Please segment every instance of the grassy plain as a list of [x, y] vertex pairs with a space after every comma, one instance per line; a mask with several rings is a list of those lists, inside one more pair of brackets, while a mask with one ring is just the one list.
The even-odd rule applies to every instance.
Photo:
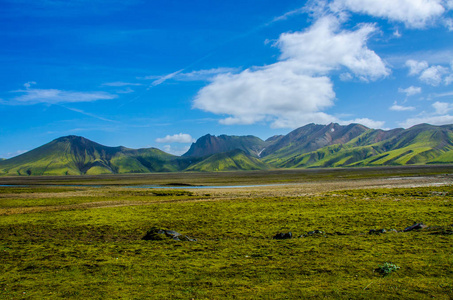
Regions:
[[[85, 299], [259, 299], [340, 298], [369, 299], [453, 299], [453, 166], [435, 167], [313, 170], [224, 173], [200, 173], [65, 177], [1, 178], [0, 183], [13, 185], [0, 187], [0, 299], [47, 299], [62, 298]], [[141, 239], [151, 227], [174, 230], [199, 240], [195, 242], [166, 240], [146, 241]], [[256, 187], [189, 189], [189, 185], [220, 185], [287, 184]], [[126, 185], [168, 185], [185, 184], [188, 188], [168, 189], [130, 188]], [[395, 264], [401, 268], [386, 277], [375, 270], [386, 262]], [[429, 227], [418, 231], [400, 232], [415, 222], [422, 222]], [[277, 232], [293, 232], [294, 239], [282, 240], [271, 239]], [[382, 234], [368, 234], [369, 229], [399, 230]], [[315, 229], [324, 233], [297, 238]]]

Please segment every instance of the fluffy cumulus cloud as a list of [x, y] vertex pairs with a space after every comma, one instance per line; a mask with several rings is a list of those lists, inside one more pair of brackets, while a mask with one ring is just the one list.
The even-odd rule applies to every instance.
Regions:
[[308, 73], [326, 73], [334, 69], [345, 67], [355, 75], [365, 80], [374, 80], [389, 74], [389, 71], [379, 56], [373, 51], [367, 48], [366, 43], [370, 35], [377, 30], [374, 25], [368, 24], [363, 24], [355, 31], [341, 31], [339, 19], [329, 16], [320, 19], [310, 28], [305, 32], [286, 33], [282, 34], [276, 44], [282, 52], [280, 59], [285, 61], [284, 63], [291, 66], [291, 68]]
[[56, 89], [36, 89], [30, 88], [32, 84], [36, 84], [33, 82], [29, 82], [24, 85], [27, 88], [24, 90], [17, 90], [12, 93], [20, 93], [21, 95], [13, 98], [7, 103], [11, 104], [15, 104], [30, 105], [40, 103], [54, 104], [63, 103], [90, 102], [100, 100], [108, 100], [112, 99], [117, 98], [117, 95], [113, 95], [105, 92], [99, 91], [89, 92], [67, 91]]
[[435, 110], [435, 113], [441, 115], [446, 114], [453, 109], [453, 104], [444, 102], [440, 102], [438, 101], [434, 103], [433, 102], [432, 106]]
[[359, 0], [334, 0], [330, 5], [330, 9], [336, 12], [344, 11], [345, 10], [357, 13], [365, 14], [398, 22], [403, 22], [408, 28], [423, 28], [442, 16], [446, 10], [451, 8], [451, 1], [435, 0]]
[[431, 66], [425, 61], [407, 60], [406, 65], [409, 69], [409, 75], [414, 76], [418, 76], [420, 81], [433, 86], [437, 86], [443, 83], [448, 86], [453, 80], [453, 66], [445, 66], [437, 65]]
[[430, 85], [435, 86], [439, 85], [443, 80], [443, 76], [447, 74], [448, 73], [448, 69], [442, 66], [431, 66], [422, 72], [420, 76], [420, 80]]
[[424, 70], [428, 68], [428, 62], [424, 61], [408, 60], [406, 61], [406, 65], [409, 69], [409, 75], [414, 76], [419, 74]]
[[226, 116], [220, 123], [227, 124], [251, 124], [262, 121], [272, 121], [272, 127], [296, 127], [310, 122], [325, 123], [338, 120], [334, 117], [322, 112], [334, 104], [335, 95], [332, 82], [328, 75], [334, 70], [344, 69], [353, 76], [365, 81], [375, 80], [387, 76], [390, 72], [384, 63], [376, 53], [366, 47], [366, 43], [369, 37], [377, 29], [372, 25], [363, 25], [354, 31], [341, 30], [339, 21], [331, 15], [320, 19], [306, 31], [282, 34], [275, 45], [282, 51], [278, 62], [264, 67], [250, 68], [236, 74], [231, 73], [221, 74], [212, 79], [211, 83], [199, 91], [193, 103], [194, 108]]
[[178, 133], [180, 134], [168, 135], [163, 138], [158, 138], [157, 137], [156, 142], [161, 143], [191, 143], [195, 141], [192, 137], [191, 135], [182, 133]]

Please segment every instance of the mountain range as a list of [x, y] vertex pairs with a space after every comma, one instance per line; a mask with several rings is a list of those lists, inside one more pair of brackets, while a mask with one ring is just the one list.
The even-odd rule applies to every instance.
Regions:
[[132, 149], [124, 147], [112, 147], [104, 146], [79, 136], [67, 136], [56, 139], [42, 146], [18, 156], [5, 160], [0, 160], [0, 175], [72, 175], [195, 171], [212, 171], [257, 170], [283, 168], [314, 168], [404, 165], [445, 164], [453, 163], [453, 125], [434, 126], [427, 124], [420, 124], [407, 129], [400, 128], [386, 131], [371, 129], [359, 124], [341, 125], [333, 123], [327, 125], [309, 124], [294, 130], [286, 135], [274, 136], [264, 141], [256, 136], [231, 136], [225, 135], [215, 136], [208, 134], [198, 139], [183, 156], [172, 155], [155, 148]]

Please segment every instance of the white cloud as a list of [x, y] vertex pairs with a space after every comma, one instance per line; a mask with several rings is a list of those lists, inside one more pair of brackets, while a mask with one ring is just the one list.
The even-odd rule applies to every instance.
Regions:
[[171, 79], [181, 81], [203, 81], [212, 80], [216, 76], [221, 74], [232, 73], [236, 73], [241, 70], [237, 68], [231, 68], [219, 67], [221, 68], [216, 68], [200, 70], [195, 70], [191, 72], [183, 73], [183, 69], [178, 71], [167, 75], [161, 76], [152, 76], [154, 75], [144, 77], [144, 79], [152, 79], [155, 81], [150, 85], [155, 86], [160, 84], [167, 80]]
[[408, 119], [404, 122], [400, 123], [401, 126], [405, 128], [409, 128], [410, 127], [418, 124], [425, 123], [433, 125], [442, 125], [453, 124], [453, 116], [449, 115], [443, 115], [439, 116], [432, 116], [420, 117], [410, 118]]
[[406, 121], [400, 124], [402, 126], [406, 128], [419, 124], [424, 123], [435, 125], [440, 125], [453, 124], [453, 116], [448, 114], [449, 112], [453, 110], [453, 104], [449, 103], [441, 102], [436, 102], [431, 105], [434, 109], [434, 113], [428, 113], [424, 112], [416, 117], [407, 119]]
[[30, 85], [33, 85], [37, 83], [35, 81], [32, 81], [25, 83], [24, 86], [27, 90], [28, 89], [32, 86]]
[[419, 79], [423, 82], [430, 85], [434, 86], [438, 86], [442, 82], [448, 86], [453, 80], [453, 76], [452, 69], [451, 65], [450, 68], [439, 65], [431, 66], [425, 61], [407, 60], [405, 65], [409, 68], [409, 75], [419, 75]]
[[400, 88], [397, 90], [401, 93], [405, 93], [407, 97], [415, 95], [421, 93], [422, 89], [419, 87], [409, 86], [411, 87], [409, 87], [405, 89]]
[[404, 106], [398, 105], [396, 101], [394, 103], [389, 109], [393, 111], [411, 111], [415, 110], [415, 107], [409, 106]]
[[393, 36], [397, 38], [401, 38], [402, 36], [402, 35], [399, 31], [398, 29], [394, 31]]
[[435, 113], [441, 115], [447, 114], [447, 113], [453, 109], [453, 104], [444, 102], [438, 102], [438, 101], [432, 104], [432, 105], [435, 110]]
[[407, 60], [405, 65], [409, 68], [409, 75], [417, 75], [421, 73], [421, 72], [429, 67], [428, 62], [424, 61], [408, 60]]
[[117, 123], [116, 121], [99, 116], [79, 109], [67, 107], [62, 105], [59, 105], [62, 107], [75, 112], [91, 117], [104, 121], [113, 122], [113, 123]]
[[448, 75], [447, 77], [445, 77], [444, 81], [446, 85], [448, 85], [452, 83], [453, 81], [453, 74]]
[[377, 54], [366, 47], [366, 43], [370, 35], [378, 30], [372, 24], [363, 24], [355, 31], [341, 31], [339, 21], [335, 18], [331, 16], [327, 16], [318, 20], [314, 25], [304, 32], [286, 33], [282, 34], [276, 44], [282, 52], [280, 59], [291, 65], [291, 67], [303, 72], [311, 74], [315, 73], [324, 74], [334, 69], [345, 67], [355, 75], [360, 78], [367, 80], [374, 80], [389, 75], [390, 73], [385, 64]]
[[339, 22], [332, 15], [319, 20], [311, 27], [303, 32], [288, 33], [282, 34], [276, 44], [282, 52], [278, 62], [267, 66], [247, 69], [237, 74], [221, 74], [215, 77], [210, 84], [200, 90], [194, 100], [192, 107], [228, 117], [221, 120], [221, 124], [253, 124], [261, 121], [270, 122], [272, 127], [297, 127], [310, 122], [323, 123], [337, 121], [336, 117], [330, 116], [322, 111], [334, 105], [335, 95], [332, 82], [327, 76], [330, 71], [346, 68], [352, 74], [363, 80], [374, 80], [387, 76], [390, 72], [378, 55], [366, 47], [367, 38], [377, 29], [370, 25], [363, 25], [355, 31], [340, 31]]
[[453, 0], [445, 0], [444, 2], [446, 3], [444, 4], [447, 9], [453, 9]]
[[349, 81], [353, 79], [353, 76], [348, 72], [347, 72], [340, 74], [340, 76], [339, 77], [341, 81]]
[[453, 31], [453, 19], [449, 18], [447, 18], [444, 20], [444, 24], [446, 28], [450, 31]]
[[162, 76], [157, 77], [157, 80], [156, 77], [150, 76], [146, 77], [145, 79], [155, 79], [151, 84], [150, 85], [148, 88], [149, 90], [149, 88], [157, 86], [168, 80], [173, 78], [177, 75], [183, 71], [183, 69], [182, 69], [175, 72]]
[[[238, 124], [251, 124], [271, 118], [286, 122], [295, 118], [302, 123], [309, 122], [304, 120], [309, 115], [333, 105], [333, 100], [335, 96], [330, 79], [326, 77], [313, 77], [297, 74], [290, 70], [284, 69], [279, 63], [270, 67], [256, 71], [247, 70], [236, 75], [228, 74], [220, 75], [209, 85], [199, 91], [194, 102], [194, 107], [220, 115], [233, 115], [220, 122], [227, 125]], [[274, 122], [274, 126], [281, 127], [282, 122]]]
[[163, 149], [164, 152], [179, 156], [180, 156], [187, 152], [190, 148], [190, 146], [179, 147], [175, 147], [170, 145], [165, 145], [164, 144]]
[[436, 98], [449, 97], [453, 96], [453, 91], [449, 92], [441, 93], [432, 94], [431, 97]]
[[93, 92], [87, 92], [67, 91], [55, 89], [32, 89], [28, 88], [25, 90], [17, 90], [12, 92], [24, 94], [14, 98], [8, 103], [13, 104], [23, 104], [28, 105], [40, 103], [45, 103], [52, 104], [63, 103], [86, 102], [90, 102], [100, 100], [108, 100], [112, 99], [117, 98], [117, 95], [113, 95], [105, 92], [101, 92], [97, 91]]
[[335, 12], [346, 10], [357, 13], [365, 14], [394, 21], [403, 22], [408, 28], [423, 28], [433, 22], [444, 14], [445, 10], [441, 0], [378, 0], [334, 0], [330, 7]]
[[118, 94], [127, 94], [135, 92], [136, 91], [128, 87], [127, 88], [120, 90], [118, 90], [114, 91]]
[[430, 85], [435, 86], [439, 85], [443, 80], [443, 76], [448, 73], [448, 69], [444, 67], [440, 66], [432, 66], [422, 72], [419, 78], [422, 81]]
[[201, 70], [197, 70], [187, 73], [181, 73], [177, 75], [175, 79], [177, 80], [190, 81], [201, 81], [210, 80], [214, 77], [220, 74], [231, 73], [235, 73], [239, 71], [239, 69], [235, 68], [212, 68], [214, 69]]
[[363, 125], [369, 128], [374, 128], [372, 129], [378, 128], [382, 129], [385, 123], [385, 121], [378, 121], [372, 120], [368, 118], [357, 118], [357, 119], [345, 121], [339, 122], [342, 124], [348, 124], [355, 123]]
[[190, 143], [195, 142], [191, 135], [187, 134], [179, 133], [180, 134], [170, 135], [165, 136], [167, 137], [162, 138], [158, 138], [157, 137], [156, 142], [161, 143]]

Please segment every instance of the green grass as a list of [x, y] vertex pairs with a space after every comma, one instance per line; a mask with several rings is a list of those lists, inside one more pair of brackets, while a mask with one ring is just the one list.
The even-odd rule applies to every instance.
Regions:
[[[0, 187], [0, 199], [0, 212], [13, 208], [17, 213], [1, 216], [0, 221], [0, 299], [45, 299], [62, 298], [85, 299], [119, 298], [132, 299], [297, 299], [301, 298], [408, 299], [450, 299], [453, 295], [452, 247], [453, 186], [390, 189], [382, 188], [323, 192], [302, 196], [280, 195], [284, 188], [277, 188], [273, 194], [250, 193], [246, 196], [226, 197], [220, 192], [212, 196], [203, 196], [203, 191], [155, 190], [116, 188], [62, 187]], [[198, 240], [197, 242], [145, 241], [141, 239], [151, 227], [175, 230]], [[401, 230], [415, 222], [423, 222], [430, 227], [419, 231], [369, 235], [368, 230], [381, 228]], [[313, 230], [322, 230], [325, 234], [287, 240], [273, 240], [272, 236], [279, 232], [292, 232], [296, 237]], [[401, 267], [390, 276], [383, 277], [376, 269], [388, 261]], [[82, 205], [115, 201], [123, 206], [84, 206]], [[35, 203], [40, 211], [21, 212]], [[62, 210], [47, 210], [48, 205]], [[69, 202], [78, 206], [67, 206]]]

